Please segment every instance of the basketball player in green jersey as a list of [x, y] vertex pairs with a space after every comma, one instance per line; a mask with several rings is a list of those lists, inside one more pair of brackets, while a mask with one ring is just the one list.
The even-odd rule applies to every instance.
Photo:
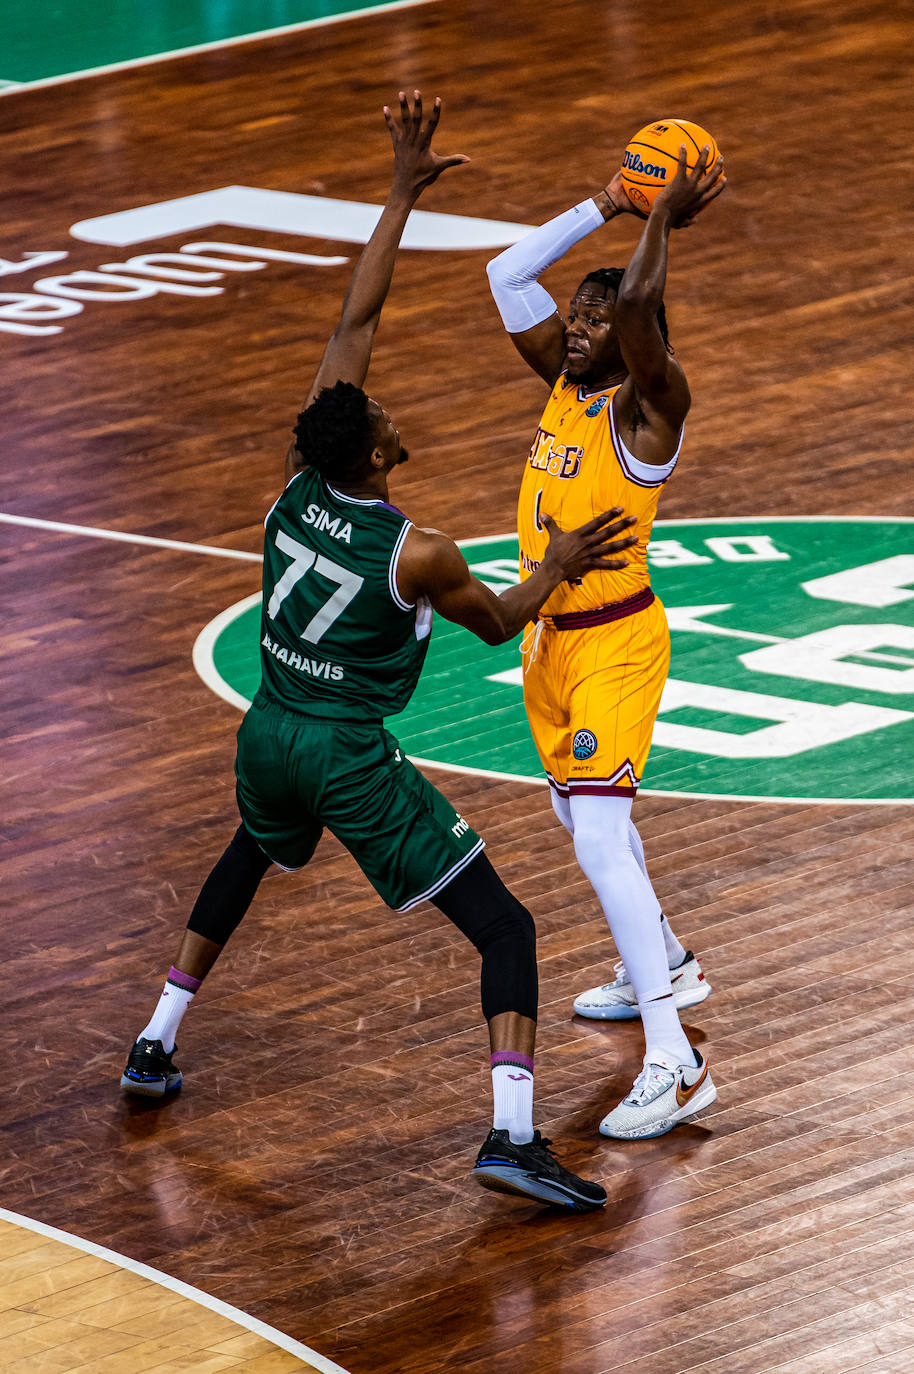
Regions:
[[418, 529], [388, 501], [388, 473], [407, 457], [388, 413], [361, 390], [405, 221], [423, 189], [464, 156], [441, 157], [430, 149], [441, 103], [424, 123], [418, 91], [412, 107], [401, 92], [399, 121], [384, 108], [394, 147], [394, 180], [380, 219], [355, 268], [343, 308], [300, 416], [286, 461], [286, 488], [266, 518], [261, 639], [262, 683], [239, 731], [236, 770], [241, 825], [200, 892], [158, 1005], [132, 1049], [121, 1083], [128, 1092], [157, 1097], [180, 1086], [181, 1072], [173, 1063], [175, 1035], [184, 1011], [248, 908], [271, 862], [293, 871], [308, 864], [325, 825], [343, 842], [386, 903], [402, 911], [430, 899], [480, 951], [482, 1009], [489, 1026], [494, 1104], [494, 1125], [477, 1158], [473, 1173], [482, 1185], [581, 1213], [605, 1205], [604, 1189], [565, 1170], [532, 1124], [533, 1056], [537, 1009], [535, 930], [529, 913], [505, 887], [483, 853], [484, 843], [439, 792], [415, 769], [383, 726], [384, 716], [402, 710], [413, 691], [427, 650], [433, 609], [492, 644], [512, 639], [561, 581], [626, 565], [617, 555], [633, 544], [617, 509], [564, 533], [544, 514], [551, 538], [540, 567], [526, 582], [497, 596], [472, 576], [456, 544], [436, 531]]

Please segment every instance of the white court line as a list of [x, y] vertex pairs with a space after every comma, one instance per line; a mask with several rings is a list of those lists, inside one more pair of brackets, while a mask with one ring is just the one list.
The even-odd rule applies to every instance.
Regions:
[[100, 528], [76, 525], [30, 517], [20, 516], [0, 512], [0, 522], [110, 540], [197, 553], [202, 553], [248, 561], [262, 562], [262, 555], [210, 545], [190, 543]]
[[352, 19], [433, 2], [435, 0], [389, 0], [376, 6], [367, 6], [337, 14], [263, 30], [226, 39], [213, 41], [90, 68], [27, 82], [12, 82], [5, 89], [0, 81], [0, 96], [69, 82], [171, 60], [190, 55], [212, 51], [284, 35], [315, 27], [324, 26]]
[[0, 1208], [0, 1219], [104, 1260], [192, 1301], [267, 1340], [310, 1365], [321, 1374], [348, 1374], [342, 1367], [280, 1331], [221, 1300], [151, 1267], [100, 1245], [20, 1214]]
[[214, 656], [215, 645], [224, 628], [251, 608], [262, 601], [262, 592], [258, 591], [227, 608], [207, 624], [197, 637], [193, 645], [192, 656], [193, 667], [202, 681], [213, 693], [244, 713], [251, 705], [250, 701], [228, 684], [215, 667]]

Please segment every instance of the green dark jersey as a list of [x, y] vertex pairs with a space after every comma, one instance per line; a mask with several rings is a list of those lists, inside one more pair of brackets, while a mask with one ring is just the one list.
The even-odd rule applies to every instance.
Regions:
[[375, 721], [403, 710], [414, 691], [428, 647], [432, 610], [425, 602], [410, 606], [400, 597], [396, 581], [396, 563], [411, 523], [399, 510], [381, 500], [349, 498], [325, 483], [315, 471], [307, 468], [293, 478], [266, 518], [261, 637], [262, 693], [288, 709], [309, 715], [355, 721]]

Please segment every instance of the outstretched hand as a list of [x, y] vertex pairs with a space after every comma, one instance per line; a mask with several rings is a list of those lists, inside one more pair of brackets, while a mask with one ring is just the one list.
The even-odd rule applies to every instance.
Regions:
[[382, 109], [393, 143], [395, 164], [394, 183], [400, 189], [416, 197], [446, 169], [470, 161], [465, 155], [440, 156], [431, 149], [431, 141], [440, 119], [441, 101], [436, 96], [432, 112], [423, 126], [422, 94], [415, 89], [412, 110], [405, 92], [399, 92], [400, 119], [396, 121], [388, 105]]
[[628, 566], [628, 560], [615, 556], [636, 544], [638, 540], [636, 536], [617, 537], [637, 522], [634, 517], [624, 517], [621, 508], [615, 508], [597, 516], [578, 528], [568, 531], [562, 531], [548, 515], [541, 514], [541, 521], [549, 536], [549, 542], [543, 561], [553, 560], [561, 570], [563, 580], [576, 580], [592, 570], [618, 570]]

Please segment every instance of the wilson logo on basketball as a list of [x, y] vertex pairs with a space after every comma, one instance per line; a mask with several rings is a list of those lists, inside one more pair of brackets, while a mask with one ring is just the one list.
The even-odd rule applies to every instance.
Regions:
[[626, 150], [623, 156], [622, 165], [623, 169], [631, 170], [640, 174], [657, 177], [662, 180], [666, 180], [667, 168], [651, 163], [645, 164], [637, 153]]

